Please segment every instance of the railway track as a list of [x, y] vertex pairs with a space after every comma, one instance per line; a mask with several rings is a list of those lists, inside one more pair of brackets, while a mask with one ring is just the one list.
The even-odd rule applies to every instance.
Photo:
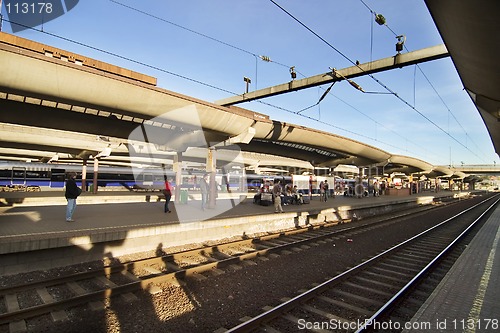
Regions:
[[[321, 332], [337, 332], [399, 331], [411, 317], [412, 311], [416, 311], [432, 291], [431, 285], [435, 286], [446, 272], [442, 265], [451, 267], [452, 263], [461, 254], [460, 242], [472, 238], [472, 234], [483, 221], [482, 217], [500, 201], [497, 197], [493, 199], [489, 198], [399, 244], [340, 274], [274, 307], [269, 308], [263, 313], [227, 330], [227, 332], [289, 332], [304, 329]], [[475, 214], [474, 222], [470, 223], [470, 214]], [[400, 309], [404, 302], [406, 309]]]
[[349, 238], [359, 233], [389, 226], [405, 216], [421, 213], [433, 208], [425, 206], [402, 213], [394, 214], [356, 223], [339, 225], [326, 223], [322, 225], [312, 226], [224, 244], [171, 254], [164, 254], [154, 258], [144, 259], [106, 267], [100, 270], [78, 273], [47, 280], [0, 289], [0, 323], [23, 327], [28, 319], [49, 313], [53, 320], [63, 320], [67, 317], [65, 310], [88, 303], [93, 309], [104, 308], [108, 297], [119, 295], [126, 299], [134, 299], [134, 292], [140, 290], [148, 290], [152, 293], [158, 292], [158, 284], [165, 283], [182, 284], [186, 277], [203, 278], [208, 274], [217, 274], [223, 269], [240, 264], [251, 264], [253, 259], [264, 257], [272, 253], [285, 253], [341, 238]]

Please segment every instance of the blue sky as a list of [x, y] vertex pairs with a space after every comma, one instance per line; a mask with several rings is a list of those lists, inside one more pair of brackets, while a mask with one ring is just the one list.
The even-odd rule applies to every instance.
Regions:
[[[336, 0], [274, 0], [335, 48], [330, 47], [279, 8], [271, 0], [194, 0], [180, 1], [82, 0], [69, 12], [32, 30], [20, 31], [17, 35], [157, 77], [159, 87], [212, 102], [245, 91], [244, 76], [251, 78], [250, 91], [290, 81], [289, 67], [294, 65], [300, 78], [328, 72], [330, 66], [339, 69], [351, 66], [351, 61], [365, 62], [393, 56], [395, 52], [396, 35], [406, 35], [406, 47], [410, 52], [443, 43], [423, 1], [369, 0], [340, 1]], [[447, 58], [374, 75], [382, 85], [368, 76], [354, 79], [365, 91], [382, 92], [386, 94], [364, 94], [344, 82], [337, 83], [321, 103], [297, 115], [296, 112], [317, 103], [327, 86], [318, 87], [264, 99], [265, 104], [256, 101], [238, 105], [244, 108], [267, 114], [273, 119], [319, 129], [354, 139], [390, 152], [419, 158], [435, 165], [488, 164], [499, 161], [482, 120], [462, 85], [451, 59]], [[376, 25], [373, 12], [382, 14], [387, 20], [387, 26]], [[416, 111], [387, 91], [385, 87], [398, 94], [402, 99], [415, 107]], [[2, 31], [11, 32], [10, 25], [4, 21]], [[261, 61], [260, 55], [269, 56], [272, 62]], [[1, 11], [5, 18], [5, 5]]]

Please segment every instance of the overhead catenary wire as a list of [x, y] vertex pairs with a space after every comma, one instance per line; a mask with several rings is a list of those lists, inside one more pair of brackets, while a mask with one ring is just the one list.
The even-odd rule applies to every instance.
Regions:
[[[371, 74], [366, 74], [381, 86], [414, 111], [438, 129], [449, 137], [454, 141], [480, 159], [484, 160], [479, 156], [472, 150], [457, 139], [447, 131], [420, 111], [391, 89], [381, 81]], [[356, 62], [351, 59], [338, 49], [298, 19], [275, 1], [273, 0], [268, 0], [275, 5], [293, 19], [327, 45], [352, 64], [364, 71]]]
[[[136, 8], [129, 5], [126, 5], [118, 1], [114, 0], [110, 0], [111, 2], [122, 6], [129, 9], [150, 17], [172, 25], [179, 28], [203, 37], [229, 47], [240, 51], [255, 57], [256, 63], [256, 78], [258, 77], [257, 72], [257, 59], [259, 58], [266, 62], [274, 63], [280, 65], [284, 67], [290, 68], [290, 66], [281, 63], [273, 60], [268, 56], [261, 55], [257, 55], [256, 53], [228, 43], [221, 40], [196, 31], [165, 19]], [[322, 96], [317, 103], [314, 104], [295, 112], [289, 111], [293, 113], [299, 114], [312, 108], [319, 105], [322, 100], [330, 93], [331, 86]], [[345, 80], [349, 83], [355, 88], [365, 93], [370, 94], [392, 94], [387, 92], [375, 92], [365, 91], [355, 83], [355, 82], [344, 77]], [[294, 70], [303, 77], [307, 76], [297, 70]], [[385, 125], [375, 122], [382, 127], [387, 128]], [[348, 105], [345, 101], [334, 95], [337, 98]], [[387, 130], [394, 132], [393, 130], [389, 129]], [[366, 115], [358, 110], [361, 114]], [[398, 136], [403, 137], [402, 136], [396, 133]], [[370, 116], [369, 119], [373, 120]]]
[[[94, 47], [83, 43], [48, 32], [36, 29], [32, 29], [37, 31], [51, 36], [57, 38], [89, 48], [100, 52], [105, 53], [124, 60], [134, 63], [171, 75], [199, 84], [231, 94], [237, 94], [230, 91], [207, 83], [187, 76], [178, 74], [160, 67], [150, 65], [143, 62], [122, 56], [118, 54]], [[380, 142], [398, 149], [405, 150], [391, 144], [385, 143], [381, 141], [359, 133], [345, 129], [311, 117], [300, 115], [302, 117], [339, 129], [352, 134], [369, 139]], [[296, 114], [296, 112], [272, 105], [268, 103], [263, 103], [275, 108], [284, 110], [287, 112]], [[257, 56], [252, 52], [246, 52], [253, 56]], [[329, 91], [323, 94], [323, 99], [329, 92]], [[339, 97], [333, 95], [337, 98]], [[298, 73], [302, 75], [302, 73]]]
[[288, 68], [291, 67], [273, 60], [269, 56], [260, 55], [242, 48], [226, 42], [219, 39], [200, 32], [186, 27], [179, 24], [147, 12], [115, 0], [108, 0], [111, 2], [142, 14], [163, 22], [174, 26], [200, 36], [206, 38], [215, 42], [237, 50], [261, 59], [264, 61], [272, 63]]
[[314, 107], [315, 106], [319, 105], [320, 103], [326, 96], [330, 91], [335, 83], [337, 82], [335, 80], [325, 91], [319, 99], [318, 102], [310, 106], [300, 110], [295, 113], [298, 114], [299, 114], [309, 109]]
[[[422, 113], [391, 89], [373, 76], [372, 74], [367, 74], [376, 82], [383, 87], [390, 93], [392, 94], [416, 112], [436, 127], [455, 141], [478, 157], [477, 154], [464, 145], [450, 134], [450, 133], [446, 131], [440, 126]], [[334, 50], [340, 55], [347, 60], [352, 64], [363, 70], [356, 62], [352, 60], [326, 40], [298, 19], [275, 1], [273, 0], [269, 0], [288, 15], [302, 26], [309, 31]], [[376, 13], [375, 12], [370, 9], [371, 13]], [[366, 4], [361, 0], [361, 1], [366, 7]], [[394, 31], [390, 29], [395, 35]]]
[[129, 5], [127, 5], [119, 1], [113, 0], [108, 0], [113, 3], [124, 7], [131, 10], [155, 19], [189, 32], [195, 34], [212, 41], [226, 46], [242, 52], [252, 56], [255, 58], [255, 87], [257, 87], [258, 77], [258, 59], [262, 59], [260, 60], [271, 63], [276, 64], [283, 67], [289, 68], [291, 67], [281, 63], [273, 60], [268, 56], [263, 55], [259, 55], [255, 53], [234, 45], [195, 30], [186, 27], [179, 24], [158, 16]]
[[375, 141], [399, 150], [406, 150], [402, 148], [394, 145], [394, 144], [382, 141], [372, 137], [368, 136], [365, 134], [355, 132], [341, 127], [328, 122], [326, 122], [316, 118], [302, 114], [297, 114], [297, 113], [282, 107], [274, 105], [270, 103], [260, 100], [256, 100], [252, 102], [260, 103], [289, 113], [293, 113], [306, 119], [311, 120], [329, 127], [337, 129], [353, 135], [359, 136], [359, 137]]
[[124, 60], [155, 70], [193, 82], [199, 84], [224, 92], [231, 94], [236, 94], [236, 93], [201, 81], [196, 79], [191, 78], [156, 66], [152, 65], [127, 57], [99, 48], [65, 37], [52, 33], [24, 25], [20, 23], [4, 19], [4, 21], [9, 23], [18, 25], [23, 27], [55, 38], [87, 48], [96, 51]]
[[[470, 136], [465, 129], [456, 117], [442, 97], [423, 70], [419, 64], [415, 64], [415, 66], [421, 73], [430, 86], [433, 90], [449, 113], [454, 118], [456, 122], [461, 128], [465, 134], [466, 138]], [[375, 16], [378, 14], [374, 11], [369, 5], [367, 5], [365, 1], [361, 0], [359, 1]], [[386, 23], [384, 25], [395, 37], [400, 36]], [[404, 49], [409, 52], [406, 44], [403, 44]], [[413, 105], [416, 105], [415, 94], [415, 89], [414, 91], [414, 100]], [[475, 146], [479, 149], [478, 145], [471, 139]], [[485, 155], [484, 152], [481, 151], [481, 154]]]
[[[71, 43], [102, 53], [149, 68], [155, 70], [187, 80], [199, 84], [230, 94], [236, 95], [237, 93], [189, 77], [175, 73], [171, 71], [155, 66], [130, 58], [83, 43], [66, 37], [61, 36], [45, 31], [16, 22], [4, 19], [4, 21], [12, 24], [16, 24], [30, 30], [40, 33]], [[352, 134], [372, 140], [376, 140], [365, 135], [339, 127], [303, 114], [298, 114], [301, 117], [318, 122], [331, 127], [339, 129]], [[291, 110], [268, 103], [261, 101], [256, 101], [262, 104], [270, 106], [274, 108], [279, 109], [292, 114], [296, 114], [298, 113]], [[401, 149], [401, 148], [385, 143], [386, 144], [392, 146], [397, 149]]]

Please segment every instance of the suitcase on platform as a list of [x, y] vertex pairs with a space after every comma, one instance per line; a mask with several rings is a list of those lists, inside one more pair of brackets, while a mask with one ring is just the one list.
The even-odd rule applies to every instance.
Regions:
[[262, 193], [261, 196], [260, 204], [263, 206], [267, 206], [272, 205], [272, 194], [270, 193]]

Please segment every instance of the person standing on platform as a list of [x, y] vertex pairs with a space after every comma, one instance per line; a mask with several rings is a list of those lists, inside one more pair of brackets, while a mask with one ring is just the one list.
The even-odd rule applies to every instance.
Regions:
[[65, 196], [67, 200], [66, 217], [66, 222], [74, 222], [73, 217], [74, 212], [76, 207], [76, 201], [77, 197], [81, 194], [82, 190], [77, 185], [75, 180], [76, 176], [76, 172], [71, 172], [68, 176], [66, 183], [65, 192]]
[[281, 203], [281, 196], [282, 188], [279, 180], [276, 180], [274, 186], [273, 185], [273, 190], [272, 192], [275, 200], [274, 205], [275, 209], [275, 213], [283, 213], [283, 209]]
[[165, 187], [163, 191], [164, 196], [166, 201], [165, 200], [164, 212], [167, 213], [171, 213], [171, 211], [169, 208], [169, 203], [171, 199], [172, 195], [172, 188], [167, 178], [168, 177], [164, 177], [165, 183]]
[[296, 204], [304, 204], [302, 194], [298, 192], [297, 185], [294, 185], [292, 191], [293, 199]]
[[206, 173], [201, 180], [199, 186], [200, 186], [201, 196], [201, 209], [204, 211], [206, 209], [206, 205], [208, 201], [209, 184], [208, 183], [207, 178], [208, 180], [208, 176]]
[[323, 199], [326, 203], [327, 202], [329, 191], [329, 185], [326, 179], [323, 184]]
[[322, 180], [319, 185], [319, 195], [320, 193], [319, 200], [321, 201], [323, 200], [324, 192], [324, 183]]
[[311, 175], [309, 178], [309, 198], [310, 202], [312, 200], [312, 196], [313, 182], [313, 178]]

